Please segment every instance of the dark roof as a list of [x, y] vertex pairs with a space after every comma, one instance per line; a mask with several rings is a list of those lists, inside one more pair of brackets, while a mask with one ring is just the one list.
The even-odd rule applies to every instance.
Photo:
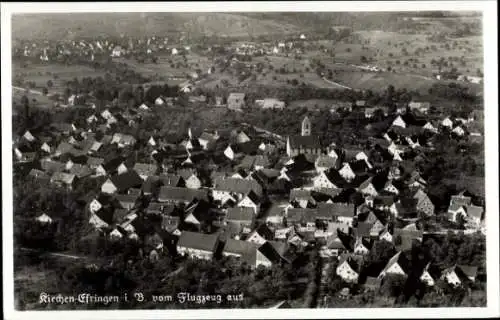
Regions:
[[106, 172], [113, 171], [117, 169], [119, 165], [125, 161], [126, 160], [122, 157], [117, 157], [107, 161], [102, 165]]
[[218, 177], [215, 181], [215, 188], [213, 189], [224, 191], [237, 193], [242, 194], [247, 194], [252, 190], [258, 197], [262, 197], [262, 188], [256, 180], [252, 179], [227, 178]]
[[370, 231], [373, 225], [374, 224], [362, 222], [358, 222], [357, 226], [354, 230], [355, 235], [358, 237], [366, 237], [370, 236]]
[[179, 175], [169, 174], [161, 174], [159, 177], [160, 180], [163, 185], [164, 186], [168, 186], [175, 187], [179, 186], [179, 183], [181, 178]]
[[396, 263], [398, 263], [402, 270], [407, 274], [409, 274], [411, 267], [410, 263], [408, 260], [400, 250], [399, 252], [394, 255], [388, 262], [385, 267], [382, 271], [383, 272], [387, 270], [393, 265]]
[[330, 182], [332, 183], [339, 188], [342, 188], [346, 186], [346, 182], [344, 178], [339, 174], [337, 170], [333, 169], [329, 169], [331, 170], [324, 171], [324, 173]]
[[274, 237], [274, 232], [271, 230], [269, 228], [266, 224], [263, 223], [254, 230], [261, 236], [267, 240], [272, 240]]
[[195, 232], [183, 231], [179, 238], [177, 246], [195, 249], [203, 250], [205, 251], [214, 252], [217, 244], [219, 236], [216, 234], [206, 234]]
[[115, 175], [110, 178], [112, 182], [118, 190], [118, 192], [126, 191], [130, 188], [140, 188], [143, 182], [143, 181], [137, 173], [133, 170], [130, 170], [126, 172], [119, 175]]
[[158, 197], [158, 201], [162, 202], [167, 201], [192, 202], [195, 199], [199, 199], [208, 200], [207, 198], [208, 196], [206, 190], [199, 190], [177, 187], [164, 186], [160, 188]]
[[296, 135], [294, 136], [290, 136], [289, 139], [290, 143], [290, 147], [293, 149], [297, 149], [302, 148], [306, 149], [317, 148], [321, 148], [321, 145], [318, 137], [314, 136], [304, 136]]
[[260, 246], [258, 250], [268, 259], [273, 263], [279, 263], [283, 261], [287, 261], [288, 262], [286, 258], [278, 250], [280, 249], [275, 246], [270, 242], [270, 241], [266, 241], [262, 246]]
[[457, 265], [457, 269], [458, 268], [468, 277], [476, 277], [478, 269], [476, 266], [475, 266]]

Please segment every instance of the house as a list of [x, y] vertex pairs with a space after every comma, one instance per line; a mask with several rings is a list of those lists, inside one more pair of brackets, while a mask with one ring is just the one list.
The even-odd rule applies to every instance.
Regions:
[[436, 266], [431, 264], [431, 262], [428, 262], [422, 271], [421, 276], [420, 274], [419, 280], [424, 284], [429, 287], [433, 287], [438, 279], [439, 279], [439, 271], [436, 267]]
[[352, 226], [355, 213], [355, 208], [354, 204], [346, 203], [320, 203], [317, 208], [319, 212], [320, 216], [331, 216], [333, 222], [338, 222], [343, 223], [349, 226]]
[[[231, 239], [227, 239], [224, 244], [222, 255], [228, 257], [228, 256], [237, 258], [253, 267], [256, 267], [260, 264], [268, 264], [268, 259], [264, 257], [256, 257], [260, 253], [258, 250], [258, 245], [251, 242], [239, 240]], [[259, 260], [264, 260], [259, 264]]]
[[203, 150], [207, 150], [212, 147], [219, 138], [218, 132], [216, 131], [212, 134], [204, 131], [198, 139], [199, 143], [201, 146]]
[[256, 180], [252, 179], [246, 179], [232, 178], [220, 177], [215, 180], [213, 192], [212, 197], [217, 201], [221, 201], [229, 196], [232, 197], [234, 196], [237, 200], [241, 200], [252, 191], [259, 198], [263, 195], [263, 191], [261, 186]]
[[427, 114], [430, 108], [430, 102], [420, 102], [412, 101], [410, 102], [409, 102], [408, 106], [411, 111], [416, 111], [420, 112], [424, 114]]
[[266, 98], [262, 100], [256, 100], [255, 103], [260, 107], [263, 109], [281, 109], [281, 110], [285, 108], [285, 102], [274, 98]]
[[376, 197], [378, 196], [378, 192], [376, 187], [374, 185], [373, 181], [373, 177], [370, 177], [367, 179], [359, 185], [357, 189], [362, 195], [367, 196]]
[[263, 245], [266, 241], [275, 239], [274, 238], [274, 232], [270, 230], [270, 228], [265, 224], [261, 224], [254, 230], [249, 234], [245, 241], [251, 242], [255, 243], [259, 245]]
[[125, 172], [129, 170], [127, 168], [124, 164], [124, 158], [120, 157], [116, 157], [106, 162], [98, 160], [95, 161], [97, 162], [101, 162], [100, 164], [96, 164], [95, 171], [95, 172], [97, 176], [101, 176], [110, 175], [118, 172], [120, 174]]
[[365, 255], [369, 253], [371, 249], [372, 246], [370, 242], [364, 238], [362, 237], [357, 237], [355, 242], [354, 247], [353, 253], [357, 255]]
[[230, 93], [227, 99], [227, 101], [228, 109], [237, 111], [241, 111], [245, 104], [245, 94], [243, 93]]
[[75, 164], [73, 164], [69, 170], [68, 170], [70, 174], [73, 174], [77, 177], [75, 178], [81, 179], [90, 176], [92, 173], [92, 169], [86, 165], [82, 165], [77, 163]]
[[45, 181], [49, 182], [50, 180], [50, 176], [44, 172], [44, 171], [33, 168], [34, 169], [31, 169], [27, 176], [33, 179], [41, 181]]
[[132, 170], [125, 173], [119, 174], [112, 176], [105, 181], [101, 187], [101, 192], [111, 194], [116, 193], [125, 193], [128, 189], [133, 188], [139, 188], [143, 185], [143, 181], [139, 175], [134, 171]]
[[252, 191], [251, 191], [243, 197], [238, 203], [237, 205], [238, 207], [242, 207], [251, 208], [257, 216], [258, 212], [259, 214], [261, 203], [260, 198]]
[[158, 202], [178, 203], [182, 203], [187, 204], [191, 203], [194, 199], [203, 200], [208, 200], [208, 195], [206, 190], [198, 190], [186, 188], [179, 187], [165, 186], [161, 186], [158, 196]]
[[413, 195], [413, 199], [416, 199], [417, 201], [416, 207], [417, 211], [422, 212], [427, 216], [430, 216], [434, 215], [434, 211], [435, 209], [434, 205], [428, 196], [422, 189], [418, 189], [416, 193]]
[[272, 241], [267, 241], [259, 247], [258, 251], [266, 258], [256, 261], [255, 266], [263, 265], [265, 267], [270, 267], [274, 264], [285, 263], [290, 263], [290, 260], [287, 254], [289, 247], [288, 243], [284, 242]]
[[211, 260], [216, 250], [219, 243], [219, 236], [215, 234], [206, 234], [195, 232], [183, 231], [180, 236], [177, 245], [177, 252], [182, 255], [185, 255], [198, 258], [198, 259]]
[[195, 198], [193, 201], [186, 206], [185, 212], [184, 216], [185, 216], [184, 222], [193, 225], [199, 229], [202, 223], [209, 220], [211, 211], [211, 207], [209, 203], [203, 199], [199, 200]]
[[438, 133], [438, 128], [430, 122], [428, 121], [422, 128], [425, 130], [435, 133]]
[[341, 233], [337, 231], [331, 236], [327, 238], [327, 242], [324, 248], [326, 252], [327, 251], [329, 255], [339, 256], [339, 255], [348, 251], [348, 246], [346, 246], [346, 242], [344, 238], [345, 237], [341, 235]]
[[451, 129], [453, 125], [453, 123], [449, 117], [447, 117], [441, 121], [441, 126]]
[[286, 220], [287, 226], [298, 226], [303, 228], [309, 231], [316, 231], [316, 226], [317, 216], [318, 210], [314, 208], [288, 208], [286, 216]]
[[399, 114], [393, 121], [391, 126], [398, 127], [406, 128], [407, 126], [406, 122], [403, 119]]
[[389, 232], [388, 228], [384, 228], [380, 233], [378, 239], [381, 241], [386, 241], [392, 243], [393, 241], [393, 237], [391, 233]]
[[349, 163], [344, 163], [342, 166], [342, 167], [338, 172], [342, 178], [348, 182], [352, 181], [355, 177], [356, 179], [356, 174]]
[[162, 215], [161, 229], [175, 236], [180, 236], [181, 232], [178, 228], [180, 223], [180, 217], [176, 216], [166, 215]]
[[410, 271], [411, 267], [407, 258], [403, 255], [401, 251], [399, 251], [389, 260], [384, 268], [380, 273], [378, 277], [379, 279], [383, 279], [387, 275], [401, 275], [407, 277]]
[[327, 155], [319, 155], [315, 162], [315, 166], [318, 173], [329, 170], [330, 169], [337, 169], [338, 165], [338, 157], [334, 157]]
[[380, 289], [382, 280], [376, 277], [372, 277], [368, 276], [363, 286], [365, 290], [365, 292], [369, 292], [369, 291], [373, 292], [377, 292]]
[[120, 204], [123, 209], [131, 210], [131, 209], [135, 207], [135, 204], [138, 198], [138, 197], [134, 195], [124, 194], [117, 194], [115, 197], [115, 198]]
[[135, 163], [133, 170], [137, 172], [141, 178], [141, 179], [145, 180], [149, 177], [154, 176], [157, 172], [158, 168], [156, 164], [139, 163]]
[[45, 213], [35, 218], [35, 220], [41, 224], [50, 224], [54, 221], [53, 220], [50, 216]]
[[[415, 228], [417, 227], [409, 228], [408, 227], [402, 228], [394, 228], [393, 241], [395, 246], [398, 251], [410, 251], [413, 247], [414, 243], [421, 243], [423, 239], [423, 231]], [[411, 226], [412, 224], [408, 225]]]
[[51, 176], [50, 183], [51, 183], [56, 185], [60, 187], [65, 187], [69, 189], [70, 190], [72, 190], [76, 181], [76, 176], [73, 174], [66, 173], [62, 172], [56, 172]]
[[179, 176], [183, 179], [185, 187], [191, 189], [200, 189], [202, 185], [200, 180], [197, 176], [192, 170], [186, 169], [182, 169], [177, 172]]
[[287, 209], [293, 207], [288, 203], [272, 203], [270, 207], [265, 213], [265, 220], [266, 224], [268, 224], [276, 226], [282, 226], [283, 224]]
[[359, 269], [356, 261], [349, 256], [341, 258], [341, 259], [336, 269], [336, 274], [340, 277], [346, 282], [351, 283], [358, 283], [359, 273], [355, 270]]
[[316, 205], [316, 200], [312, 197], [311, 192], [310, 190], [297, 189], [293, 189], [290, 191], [289, 200], [291, 204], [297, 205], [302, 208], [306, 208], [311, 207]]
[[329, 170], [320, 172], [317, 176], [313, 178], [313, 187], [315, 190], [324, 189], [342, 189], [346, 182], [343, 177], [339, 173], [339, 172], [334, 169]]
[[112, 138], [111, 143], [112, 144], [117, 144], [119, 148], [122, 148], [128, 146], [132, 146], [136, 143], [136, 139], [131, 135], [128, 135], [119, 133], [115, 133]]
[[29, 142], [32, 142], [36, 140], [36, 139], [28, 129], [23, 135], [22, 138]]
[[477, 274], [477, 267], [460, 265], [454, 265], [442, 271], [441, 280], [445, 280], [449, 284], [455, 287], [461, 286], [466, 282], [474, 282]]
[[464, 129], [460, 126], [457, 126], [451, 131], [458, 136], [463, 136], [465, 133]]
[[241, 229], [248, 228], [251, 226], [255, 216], [255, 212], [252, 208], [244, 207], [234, 207], [232, 208], [228, 208], [226, 213], [225, 220], [229, 222], [237, 224]]
[[270, 163], [269, 158], [265, 155], [246, 155], [241, 161], [238, 167], [247, 170], [260, 170], [264, 168], [270, 167]]

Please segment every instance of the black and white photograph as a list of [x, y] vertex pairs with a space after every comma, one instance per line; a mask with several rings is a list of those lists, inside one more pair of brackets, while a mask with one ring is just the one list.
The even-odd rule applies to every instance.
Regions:
[[327, 2], [83, 3], [2, 3], [2, 204], [4, 307], [6, 319], [63, 318], [79, 319], [242, 318], [447, 317], [499, 316], [498, 235], [498, 85], [496, 1]]

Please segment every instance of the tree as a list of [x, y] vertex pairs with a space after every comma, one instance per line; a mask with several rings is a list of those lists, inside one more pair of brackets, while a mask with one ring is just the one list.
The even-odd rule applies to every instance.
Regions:
[[48, 90], [47, 87], [44, 87], [42, 90], [43, 95], [47, 95], [48, 94]]
[[367, 56], [362, 56], [361, 58], [361, 62], [364, 63], [366, 63], [368, 61], [366, 57]]

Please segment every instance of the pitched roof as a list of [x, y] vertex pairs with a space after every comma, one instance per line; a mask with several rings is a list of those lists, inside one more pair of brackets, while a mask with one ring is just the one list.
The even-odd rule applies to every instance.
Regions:
[[290, 147], [293, 149], [298, 149], [302, 148], [307, 149], [312, 148], [316, 149], [317, 148], [321, 148], [321, 145], [319, 140], [318, 137], [314, 136], [304, 136], [297, 135], [293, 136], [290, 136], [289, 139], [290, 143]]
[[206, 190], [198, 190], [186, 188], [166, 186], [162, 186], [159, 191], [158, 200], [162, 202], [167, 201], [192, 202], [195, 199], [203, 200], [207, 200], [208, 196]]
[[87, 165], [83, 165], [75, 163], [70, 169], [69, 172], [76, 175], [76, 177], [80, 178], [84, 177], [89, 176], [92, 174], [92, 170]]
[[156, 164], [139, 163], [135, 163], [133, 169], [140, 175], [152, 176], [156, 174], [157, 168], [158, 168]]
[[261, 197], [263, 193], [262, 188], [256, 180], [252, 179], [248, 179], [228, 178], [220, 177], [215, 180], [215, 190], [231, 192], [242, 194], [247, 194], [252, 190], [257, 196]]
[[130, 188], [137, 187], [137, 188], [141, 187], [143, 181], [137, 173], [137, 172], [133, 170], [130, 170], [126, 172], [118, 175], [115, 175], [110, 178], [112, 182], [118, 190], [118, 192], [121, 192], [126, 190]]
[[230, 238], [226, 240], [223, 250], [223, 252], [238, 254], [242, 255], [243, 261], [246, 261], [250, 263], [255, 263], [256, 253], [258, 246], [254, 243], [248, 241], [236, 240]]
[[66, 184], [72, 184], [76, 176], [74, 174], [70, 174], [62, 172], [56, 172], [52, 175], [51, 180], [51, 182], [62, 182]]
[[402, 253], [402, 251], [400, 251], [397, 253], [389, 260], [384, 268], [381, 273], [385, 272], [393, 265], [397, 263], [398, 263], [402, 270], [407, 274], [408, 274], [410, 270], [410, 266], [409, 262]]
[[159, 178], [161, 182], [164, 186], [169, 186], [174, 187], [178, 186], [181, 178], [179, 175], [169, 174], [164, 174], [166, 173], [159, 175]]
[[246, 207], [232, 207], [234, 208], [229, 208], [227, 211], [226, 218], [227, 220], [240, 221], [247, 221], [251, 222], [252, 221], [254, 216], [254, 212], [252, 208]]
[[457, 265], [457, 269], [458, 268], [468, 277], [476, 277], [478, 269], [476, 266], [475, 266]]
[[321, 216], [353, 217], [355, 213], [355, 208], [354, 204], [342, 203], [319, 203], [317, 208]]
[[472, 216], [476, 218], [481, 219], [484, 211], [483, 207], [472, 205], [468, 206], [466, 208], [467, 215]]
[[324, 168], [333, 168], [337, 165], [338, 159], [338, 158], [331, 157], [327, 155], [320, 155], [316, 160], [315, 164], [317, 167]]
[[318, 212], [318, 210], [314, 208], [289, 208], [287, 212], [287, 216], [286, 217], [287, 221], [298, 221], [311, 222], [315, 222], [317, 218]]
[[87, 165], [92, 166], [98, 166], [104, 163], [104, 159], [103, 158], [93, 157], [88, 157], [87, 160]]
[[187, 231], [183, 231], [178, 240], [177, 246], [207, 251], [214, 252], [217, 244], [219, 236], [216, 234], [207, 234]]

